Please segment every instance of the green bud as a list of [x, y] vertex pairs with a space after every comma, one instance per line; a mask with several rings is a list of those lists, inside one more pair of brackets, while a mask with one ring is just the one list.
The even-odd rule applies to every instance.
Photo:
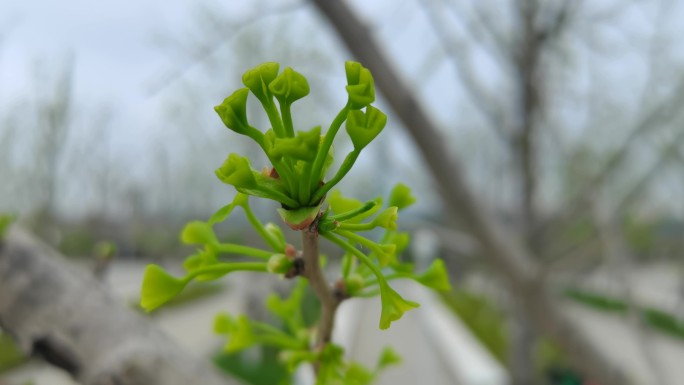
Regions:
[[372, 221], [373, 225], [385, 228], [391, 230], [396, 230], [397, 226], [396, 227], [396, 222], [398, 218], [398, 209], [395, 205], [384, 210], [377, 216]]
[[243, 84], [263, 103], [269, 99], [271, 95], [268, 88], [270, 83], [278, 76], [279, 64], [274, 62], [266, 62], [256, 66], [245, 73], [242, 78]]
[[145, 270], [141, 291], [141, 297], [140, 304], [143, 309], [148, 312], [152, 311], [176, 296], [183, 290], [187, 283], [185, 280], [179, 279], [168, 274], [164, 269], [157, 265], [148, 265]]
[[246, 189], [250, 189], [255, 187], [257, 183], [250, 165], [249, 161], [246, 157], [242, 157], [232, 152], [224, 162], [222, 166], [215, 171], [216, 176], [223, 182], [227, 184], [232, 185], [238, 189], [242, 188]]
[[290, 104], [299, 99], [304, 97], [309, 94], [310, 91], [308, 83], [305, 77], [291, 68], [290, 67], [286, 67], [283, 72], [279, 75], [270, 83], [268, 88], [281, 104]]
[[371, 106], [367, 106], [365, 114], [362, 110], [353, 110], [349, 112], [346, 123], [346, 129], [352, 141], [356, 151], [360, 151], [372, 141], [382, 130], [385, 126], [387, 121], [386, 115], [379, 110]]
[[369, 70], [357, 62], [347, 61], [345, 64], [345, 70], [348, 84], [346, 87], [349, 97], [349, 101], [351, 108], [355, 110], [363, 108], [375, 101], [374, 80]]
[[293, 159], [306, 161], [310, 162], [314, 160], [317, 154], [321, 138], [320, 131], [322, 127], [318, 126], [307, 132], [299, 131], [296, 137], [292, 138], [287, 137], [283, 138], [274, 138], [270, 154], [274, 159], [278, 160], [285, 156]]
[[284, 234], [281, 228], [273, 223], [269, 222], [264, 227], [266, 231], [273, 239], [277, 241], [279, 248], [285, 249], [286, 245], [286, 239]]
[[436, 259], [425, 272], [416, 278], [417, 281], [423, 285], [438, 291], [450, 291], [451, 289], [444, 261], [440, 259]]
[[411, 301], [406, 300], [403, 298], [387, 284], [381, 284], [381, 305], [382, 305], [380, 322], [379, 325], [380, 329], [387, 329], [393, 321], [400, 319], [406, 311], [419, 307], [419, 304]]
[[250, 128], [247, 118], [246, 107], [247, 98], [249, 90], [247, 88], [243, 88], [236, 91], [224, 100], [221, 104], [214, 107], [224, 124], [230, 129], [240, 134], [246, 135]]
[[391, 191], [388, 204], [391, 206], [397, 206], [398, 209], [401, 210], [415, 203], [416, 199], [411, 193], [411, 189], [407, 186], [401, 183], [397, 183]]
[[284, 208], [278, 208], [277, 210], [283, 220], [288, 226], [294, 230], [301, 230], [305, 229], [311, 225], [318, 215], [320, 211], [321, 205], [310, 207], [304, 207], [297, 209], [293, 209], [289, 210]]
[[347, 292], [350, 296], [352, 296], [362, 290], [365, 286], [365, 281], [362, 275], [356, 273], [351, 275], [345, 279], [345, 284]]
[[293, 261], [289, 259], [286, 255], [282, 254], [274, 254], [269, 260], [267, 264], [267, 268], [268, 272], [276, 274], [285, 274], [291, 269], [293, 265]]

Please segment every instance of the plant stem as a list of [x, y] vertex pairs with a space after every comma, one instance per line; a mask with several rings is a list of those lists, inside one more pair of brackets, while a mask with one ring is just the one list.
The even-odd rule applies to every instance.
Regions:
[[[312, 226], [307, 229], [302, 231], [302, 243], [304, 266], [304, 271], [302, 275], [307, 278], [312, 289], [318, 298], [321, 304], [321, 311], [317, 335], [314, 349], [319, 352], [330, 342], [334, 325], [334, 320], [336, 311], [341, 301], [333, 292], [325, 278], [319, 262], [319, 245], [317, 221]], [[319, 364], [315, 363], [314, 368], [317, 374]]]

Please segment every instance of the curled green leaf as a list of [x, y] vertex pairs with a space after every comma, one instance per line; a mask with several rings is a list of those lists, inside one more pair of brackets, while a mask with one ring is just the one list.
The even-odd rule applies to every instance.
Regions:
[[346, 129], [354, 145], [355, 151], [360, 151], [372, 141], [382, 130], [385, 126], [387, 121], [387, 116], [375, 107], [368, 105], [365, 112], [358, 110], [353, 110], [349, 112], [346, 123]]
[[345, 70], [348, 84], [346, 88], [348, 95], [349, 104], [352, 109], [360, 109], [369, 105], [375, 101], [375, 96], [374, 81], [371, 73], [367, 68], [363, 67], [359, 62], [347, 61], [345, 64]]
[[287, 157], [296, 160], [303, 160], [308, 162], [313, 161], [316, 157], [321, 138], [320, 133], [321, 127], [318, 126], [306, 132], [301, 131], [297, 133], [297, 136], [293, 138], [275, 138], [271, 149], [270, 154], [274, 159], [279, 160], [284, 157]]
[[227, 184], [232, 185], [237, 188], [241, 188], [250, 189], [256, 187], [257, 183], [253, 171], [247, 158], [231, 153], [220, 168], [215, 171], [216, 176], [223, 182]]
[[215, 110], [227, 128], [239, 134], [245, 135], [254, 139], [257, 143], [261, 143], [263, 134], [249, 125], [246, 112], [246, 106], [249, 89], [243, 88], [236, 91], [224, 100], [221, 104], [214, 107]]
[[277, 76], [279, 68], [279, 64], [274, 62], [266, 62], [256, 66], [245, 73], [242, 78], [243, 84], [263, 103], [270, 99], [269, 85]]
[[286, 67], [283, 72], [274, 79], [269, 85], [269, 89], [279, 102], [281, 105], [294, 103], [293, 102], [308, 95], [310, 91], [308, 82], [304, 76], [289, 67]]

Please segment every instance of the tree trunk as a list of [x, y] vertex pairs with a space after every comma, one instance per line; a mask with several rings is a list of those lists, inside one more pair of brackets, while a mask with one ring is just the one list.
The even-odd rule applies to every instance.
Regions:
[[354, 56], [372, 71], [377, 86], [396, 115], [400, 118], [422, 154], [433, 177], [446, 209], [451, 217], [463, 219], [482, 246], [482, 255], [505, 281], [514, 296], [519, 300], [536, 328], [554, 338], [565, 350], [576, 367], [602, 385], [621, 384], [627, 383], [624, 376], [607, 357], [603, 356], [562, 310], [558, 300], [551, 297], [550, 292], [540, 274], [540, 267], [528, 249], [513, 240], [493, 221], [467, 184], [460, 163], [451, 156], [435, 124], [401, 77], [397, 74], [380, 47], [374, 40], [370, 31], [351, 10], [345, 1], [331, 0], [311, 0], [327, 19]]
[[192, 384], [217, 385], [236, 384], [217, 373], [208, 363], [186, 353], [144, 317], [131, 310], [111, 295], [105, 286], [89, 273], [69, 264], [56, 251], [14, 226], [0, 245], [0, 327], [15, 338], [23, 350], [69, 372], [79, 383], [91, 385], [183, 385]]

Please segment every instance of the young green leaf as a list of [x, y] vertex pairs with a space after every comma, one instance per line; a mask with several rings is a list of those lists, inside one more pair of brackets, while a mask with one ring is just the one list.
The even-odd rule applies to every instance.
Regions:
[[219, 243], [211, 225], [205, 222], [197, 221], [193, 221], [186, 224], [181, 233], [181, 241], [185, 244], [214, 244]]
[[401, 357], [389, 346], [384, 348], [380, 356], [376, 365], [376, 371], [382, 370], [389, 366], [394, 365], [401, 363]]
[[304, 97], [309, 94], [310, 89], [307, 81], [305, 77], [291, 68], [290, 67], [286, 67], [283, 72], [274, 79], [269, 85], [269, 89], [279, 102], [281, 105], [290, 104], [299, 99]]
[[451, 290], [451, 286], [449, 282], [448, 275], [443, 259], [435, 259], [433, 262], [425, 272], [416, 278], [416, 281], [428, 287], [438, 291], [442, 291], [446, 292]]
[[415, 203], [416, 199], [412, 194], [411, 196], [411, 191], [409, 187], [401, 183], [397, 183], [391, 191], [388, 204], [391, 206], [396, 206], [400, 210], [401, 210]]
[[176, 278], [169, 274], [160, 266], [151, 264], [147, 266], [144, 275], [141, 292], [141, 299], [140, 304], [143, 309], [148, 312], [152, 311], [173, 298], [181, 292], [187, 284], [186, 280]]
[[237, 328], [237, 322], [233, 317], [226, 313], [220, 313], [215, 316], [214, 323], [214, 333], [219, 334], [229, 334], [234, 332]]
[[395, 205], [384, 210], [373, 219], [372, 223], [373, 225], [385, 228], [389, 230], [396, 230], [397, 226], [396, 227], [396, 222], [398, 218], [398, 209]]
[[232, 353], [243, 350], [255, 344], [257, 341], [252, 329], [249, 319], [246, 316], [242, 315], [237, 318], [234, 329], [230, 333], [230, 337], [228, 342], [223, 349], [228, 353]]
[[347, 61], [345, 64], [345, 70], [348, 84], [346, 88], [348, 95], [348, 103], [352, 109], [360, 109], [365, 107], [375, 101], [375, 94], [373, 78], [369, 70], [357, 62]]
[[412, 301], [408, 301], [403, 298], [386, 283], [380, 282], [381, 305], [382, 307], [381, 312], [381, 316], [379, 325], [380, 329], [387, 329], [393, 321], [399, 320], [406, 311], [419, 307], [419, 304]]
[[271, 95], [268, 88], [269, 85], [277, 76], [279, 68], [279, 64], [274, 62], [266, 62], [256, 66], [245, 73], [242, 78], [243, 84], [263, 103], [270, 99]]
[[215, 171], [216, 176], [223, 182], [227, 184], [232, 185], [237, 188], [244, 188], [248, 189], [256, 187], [257, 183], [248, 159], [233, 153], [231, 153], [220, 168]]
[[316, 157], [320, 140], [320, 131], [321, 127], [317, 126], [307, 132], [299, 131], [296, 137], [292, 138], [275, 138], [273, 144], [270, 154], [274, 159], [279, 160], [284, 157], [296, 160], [301, 160], [309, 162], [313, 161]]
[[243, 88], [236, 91], [224, 100], [221, 104], [214, 107], [215, 110], [225, 125], [231, 130], [239, 134], [245, 135], [250, 137], [258, 143], [263, 142], [263, 134], [249, 125], [246, 113], [246, 104], [249, 90], [247, 88]]
[[346, 123], [346, 129], [353, 143], [355, 151], [359, 152], [371, 142], [382, 130], [385, 126], [387, 121], [386, 115], [379, 110], [369, 105], [366, 109], [365, 113], [360, 110], [353, 110], [349, 112]]

